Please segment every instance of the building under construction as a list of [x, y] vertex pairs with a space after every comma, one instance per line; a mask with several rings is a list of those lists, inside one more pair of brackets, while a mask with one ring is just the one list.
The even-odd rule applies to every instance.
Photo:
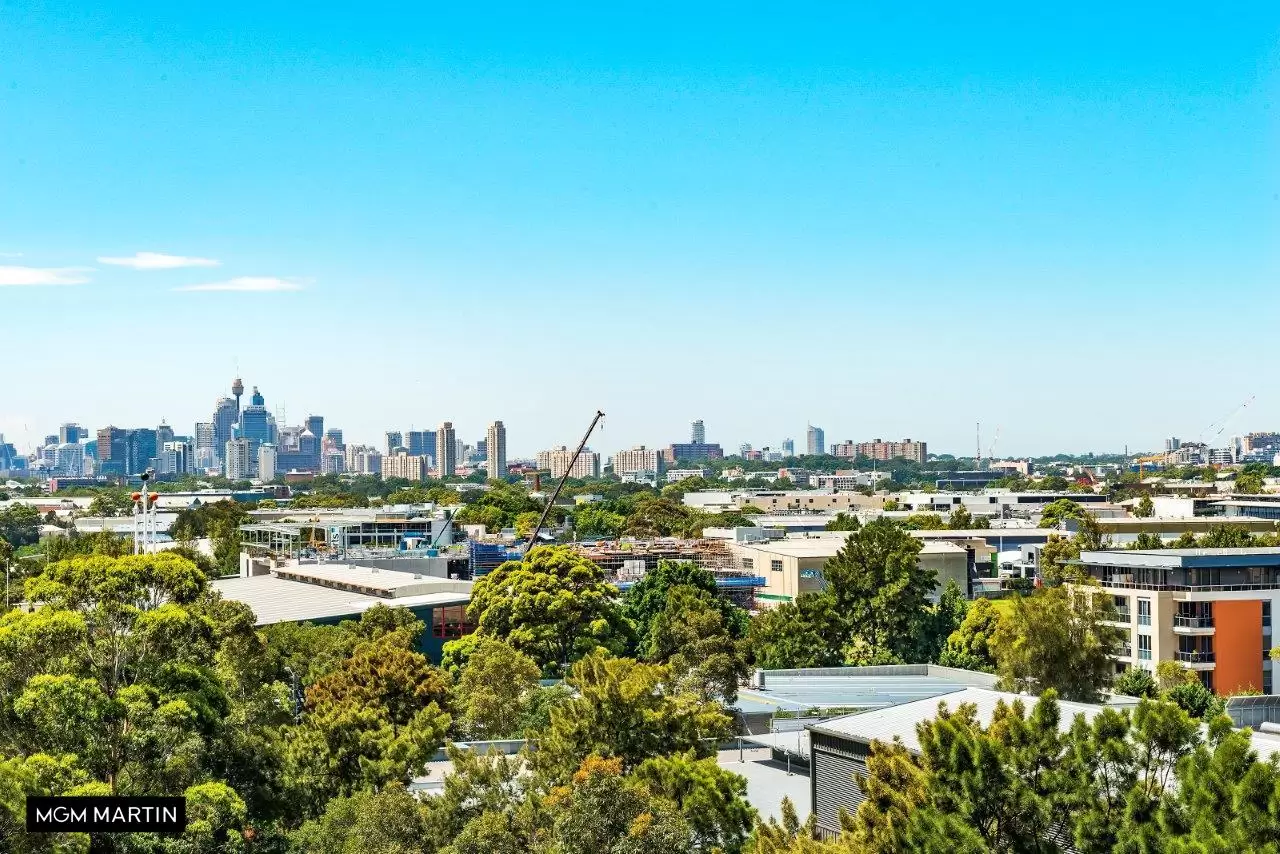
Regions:
[[765, 579], [735, 566], [729, 550], [722, 540], [684, 540], [672, 538], [660, 538], [649, 541], [605, 541], [573, 545], [576, 552], [600, 566], [605, 574], [606, 580], [624, 590], [629, 589], [662, 561], [691, 562], [714, 575], [720, 594], [743, 609], [755, 610], [755, 591], [765, 585]]

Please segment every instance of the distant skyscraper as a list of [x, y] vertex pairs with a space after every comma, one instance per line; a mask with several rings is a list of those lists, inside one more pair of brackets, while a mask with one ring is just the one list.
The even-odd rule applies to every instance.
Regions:
[[326, 454], [335, 451], [345, 454], [345, 445], [343, 437], [343, 432], [341, 429], [329, 428], [324, 435], [323, 444], [323, 449]]
[[237, 424], [240, 411], [240, 399], [244, 391], [244, 386], [240, 377], [234, 379], [231, 389], [234, 399]]
[[263, 444], [258, 449], [258, 476], [261, 480], [269, 482], [276, 477], [277, 460], [276, 449], [274, 445], [270, 444]]
[[64, 423], [60, 428], [58, 440], [59, 444], [76, 443], [87, 437], [89, 431], [75, 423]]
[[405, 445], [410, 455], [431, 455], [435, 453], [435, 446], [434, 435], [432, 431], [419, 431], [409, 430], [405, 435]]
[[795, 454], [795, 445], [793, 440], [789, 438], [783, 440], [781, 447], [781, 451], [784, 457], [793, 457]]
[[97, 430], [97, 473], [109, 475], [126, 475], [126, 447], [125, 442], [126, 430], [110, 426]]
[[252, 442], [245, 438], [237, 438], [228, 441], [225, 450], [225, 476], [231, 480], [244, 480], [253, 476], [253, 464], [257, 461], [251, 457]]
[[323, 416], [317, 415], [309, 415], [305, 422], [306, 428], [319, 440], [324, 434], [324, 420]]
[[807, 454], [812, 455], [822, 455], [826, 453], [825, 442], [825, 433], [821, 428], [809, 425], [807, 431]]
[[155, 429], [147, 428], [139, 428], [126, 431], [125, 443], [126, 449], [126, 464], [125, 473], [129, 475], [141, 474], [152, 465], [153, 459], [157, 457], [160, 447]]
[[213, 422], [196, 422], [194, 429], [195, 434], [194, 465], [198, 468], [208, 468], [215, 467], [218, 456], [215, 441], [215, 426]]
[[752, 449], [752, 445], [749, 443], [743, 443], [739, 449], [739, 455], [744, 458], [745, 458], [751, 453]]
[[239, 410], [238, 401], [224, 396], [218, 400], [211, 420], [214, 426], [214, 447], [217, 455], [220, 460], [227, 441], [231, 439], [234, 426], [239, 423]]
[[175, 440], [175, 434], [172, 428], [163, 420], [156, 430], [158, 447], [162, 449], [165, 443]]
[[386, 447], [385, 453], [389, 456], [394, 454], [397, 448], [405, 447], [402, 433], [398, 431], [387, 431], [385, 435]]
[[190, 442], [179, 440], [171, 440], [162, 444], [156, 458], [155, 470], [158, 475], [173, 475], [180, 476], [189, 473], [192, 467], [193, 446]]
[[265, 400], [255, 385], [250, 405], [242, 410], [236, 438], [248, 439], [251, 444], [248, 452], [251, 467], [256, 463], [258, 448], [264, 444], [273, 444], [276, 438], [274, 420], [265, 405]]
[[506, 477], [506, 430], [502, 421], [495, 421], [489, 426], [485, 441], [485, 447], [487, 459], [488, 477], [501, 479]]
[[699, 419], [692, 422], [691, 429], [691, 442], [694, 444], [704, 444], [706, 440], [705, 426], [703, 420]]
[[457, 452], [457, 440], [452, 422], [445, 422], [441, 424], [437, 431], [436, 452], [436, 467], [440, 477], [454, 476], [456, 470]]

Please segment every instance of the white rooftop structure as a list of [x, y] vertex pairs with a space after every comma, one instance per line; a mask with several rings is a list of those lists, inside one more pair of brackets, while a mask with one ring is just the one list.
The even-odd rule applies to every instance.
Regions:
[[[429, 585], [420, 592], [393, 598], [371, 595], [268, 575], [215, 579], [210, 585], [226, 599], [244, 603], [254, 611], [256, 625], [356, 617], [375, 605], [390, 605], [400, 607], [463, 605], [470, 601], [470, 582], [428, 579]], [[382, 575], [395, 575], [400, 573], [386, 572]]]
[[[818, 726], [811, 727], [812, 731], [838, 735], [869, 744], [874, 741], [890, 743], [897, 737], [909, 751], [920, 753], [920, 746], [917, 731], [918, 724], [937, 719], [939, 703], [945, 703], [952, 713], [965, 703], [975, 706], [978, 721], [985, 727], [991, 724], [998, 704], [1011, 705], [1015, 702], [1021, 702], [1029, 714], [1037, 702], [1036, 697], [969, 686], [948, 693], [884, 708], [829, 720]], [[1059, 728], [1064, 734], [1069, 732], [1077, 715], [1083, 715], [1089, 722], [1106, 707], [1101, 705], [1070, 702], [1059, 700], [1060, 713]], [[1122, 704], [1113, 702], [1112, 708]]]

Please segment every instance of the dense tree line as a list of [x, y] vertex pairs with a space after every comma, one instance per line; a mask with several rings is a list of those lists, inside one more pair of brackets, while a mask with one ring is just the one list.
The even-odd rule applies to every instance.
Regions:
[[[752, 617], [718, 595], [714, 576], [688, 563], [663, 563], [623, 595], [607, 583], [600, 568], [565, 546], [541, 547], [477, 580], [468, 614], [478, 630], [447, 645], [439, 663], [417, 648], [424, 627], [409, 610], [378, 607], [339, 625], [282, 624], [261, 629], [246, 607], [220, 599], [206, 579], [220, 567], [182, 552], [124, 556], [123, 540], [72, 540], [22, 580], [27, 603], [0, 616], [0, 850], [86, 851], [83, 836], [33, 836], [22, 833], [23, 799], [30, 794], [185, 794], [192, 824], [182, 837], [102, 836], [91, 841], [101, 851], [230, 854], [295, 851], [424, 854], [475, 852], [562, 852], [997, 851], [1054, 850], [1065, 839], [1086, 851], [1228, 850], [1250, 834], [1274, 834], [1276, 767], [1255, 762], [1221, 721], [1204, 738], [1193, 720], [1212, 721], [1222, 707], [1183, 671], [1165, 668], [1150, 685], [1127, 673], [1114, 688], [1148, 698], [1133, 714], [1111, 711], [1060, 734], [1055, 699], [1096, 699], [1112, 679], [1109, 600], [1081, 586], [1054, 586], [1003, 605], [968, 601], [952, 584], [933, 602], [937, 578], [918, 563], [920, 544], [899, 524], [881, 519], [855, 529], [823, 571], [827, 588]], [[869, 797], [837, 841], [817, 842], [797, 820], [760, 826], [745, 799], [745, 780], [716, 765], [715, 746], [734, 731], [728, 709], [750, 668], [928, 660], [997, 672], [1005, 685], [1045, 696], [1030, 714], [1011, 706], [984, 728], [969, 709], [945, 710], [921, 731], [919, 758], [892, 744], [876, 747], [865, 786]], [[522, 737], [532, 746], [517, 757], [481, 756], [451, 748], [454, 771], [438, 796], [418, 798], [408, 788], [447, 742]], [[236, 510], [212, 504], [180, 518], [188, 537], [208, 536]]]

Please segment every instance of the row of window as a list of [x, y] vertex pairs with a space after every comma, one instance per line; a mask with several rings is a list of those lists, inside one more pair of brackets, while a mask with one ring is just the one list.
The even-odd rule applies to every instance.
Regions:
[[[774, 572], [779, 572], [783, 571], [783, 560], [770, 560], [770, 570]], [[754, 558], [741, 558], [741, 568], [750, 570], [754, 568]], [[807, 571], [811, 574], [807, 575], [803, 571], [801, 574], [802, 577], [814, 577], [813, 571]]]
[[[1137, 600], [1138, 614], [1138, 625], [1151, 625], [1151, 600], [1148, 598], [1140, 598]], [[1129, 614], [1129, 597], [1117, 595], [1113, 597], [1115, 606], [1123, 618], [1127, 619]]]

